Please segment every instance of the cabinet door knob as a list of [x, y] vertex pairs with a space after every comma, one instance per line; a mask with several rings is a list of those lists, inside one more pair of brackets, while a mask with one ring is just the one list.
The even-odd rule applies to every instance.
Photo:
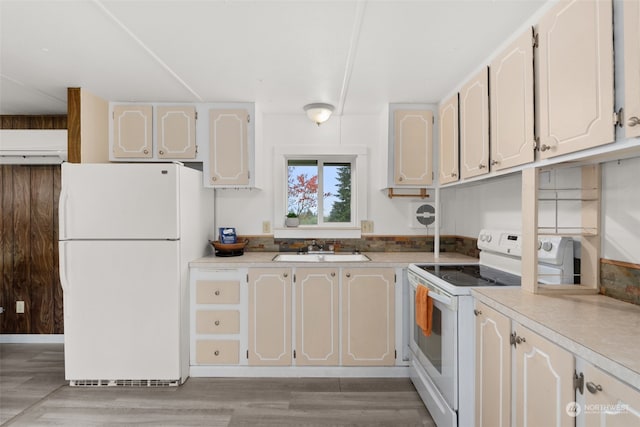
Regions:
[[403, 177], [401, 175], [398, 179], [399, 181], [403, 181]]
[[588, 391], [593, 394], [597, 393], [598, 391], [602, 391], [603, 389], [601, 385], [593, 383], [594, 382], [587, 382], [586, 385]]
[[148, 154], [148, 150], [146, 149], [144, 150], [143, 151], [144, 154]]
[[331, 277], [335, 277], [336, 273], [335, 272], [331, 272]]
[[285, 278], [289, 277], [288, 276], [288, 273], [284, 273], [283, 276]]
[[217, 177], [211, 177], [212, 182], [213, 181], [216, 181], [217, 179]]
[[350, 273], [346, 273], [346, 277], [349, 278], [351, 277], [351, 274]]
[[478, 167], [480, 168], [478, 169], [483, 169], [487, 167], [485, 165], [481, 163]]
[[492, 160], [491, 163], [492, 166], [498, 165], [499, 163], [500, 162], [496, 160]]
[[217, 326], [221, 325], [220, 324], [220, 321], [218, 320], [217, 320], [213, 323]]
[[217, 290], [213, 293], [217, 296], [221, 295], [220, 294], [220, 290]]
[[478, 316], [482, 314], [482, 311], [480, 310], [474, 309], [474, 311], [473, 311], [475, 316]]
[[451, 176], [453, 178], [457, 177], [457, 173], [451, 173], [450, 177]]
[[214, 351], [214, 355], [217, 356], [219, 355], [219, 350], [215, 350], [217, 351]]
[[525, 337], [516, 336], [515, 340], [516, 344], [520, 344], [526, 342], [526, 341]]
[[640, 125], [640, 118], [633, 116], [628, 119], [628, 126], [633, 127]]
[[160, 150], [159, 153], [160, 155], [164, 155], [164, 151], [162, 150]]
[[542, 144], [540, 148], [540, 151], [544, 152], [551, 149], [551, 146], [544, 144]]

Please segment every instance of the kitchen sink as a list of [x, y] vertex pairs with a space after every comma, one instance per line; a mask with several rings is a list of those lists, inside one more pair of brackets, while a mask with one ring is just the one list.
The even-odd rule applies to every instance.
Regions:
[[371, 261], [369, 257], [363, 254], [350, 254], [352, 253], [338, 254], [334, 253], [328, 254], [319, 254], [279, 254], [274, 257], [272, 261], [281, 262], [309, 262], [313, 263], [324, 262], [364, 262]]

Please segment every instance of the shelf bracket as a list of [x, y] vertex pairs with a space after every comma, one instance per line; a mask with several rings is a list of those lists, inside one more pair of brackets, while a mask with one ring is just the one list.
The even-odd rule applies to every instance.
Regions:
[[388, 188], [388, 196], [389, 198], [400, 197], [410, 197], [414, 198], [418, 197], [422, 199], [430, 197], [428, 193], [426, 188], [420, 188], [419, 190], [419, 194], [413, 194], [395, 193], [393, 188]]

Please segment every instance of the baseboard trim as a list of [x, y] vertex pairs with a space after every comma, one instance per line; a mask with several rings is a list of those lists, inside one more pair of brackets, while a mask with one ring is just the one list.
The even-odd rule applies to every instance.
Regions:
[[35, 343], [33, 344], [55, 343], [64, 344], [64, 334], [0, 334], [0, 344], [9, 343]]

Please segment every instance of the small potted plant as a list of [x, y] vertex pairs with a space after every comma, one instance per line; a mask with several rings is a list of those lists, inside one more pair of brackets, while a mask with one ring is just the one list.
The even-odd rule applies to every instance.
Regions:
[[288, 227], [297, 227], [299, 224], [299, 220], [298, 216], [295, 212], [291, 211], [289, 211], [285, 218], [285, 225]]

